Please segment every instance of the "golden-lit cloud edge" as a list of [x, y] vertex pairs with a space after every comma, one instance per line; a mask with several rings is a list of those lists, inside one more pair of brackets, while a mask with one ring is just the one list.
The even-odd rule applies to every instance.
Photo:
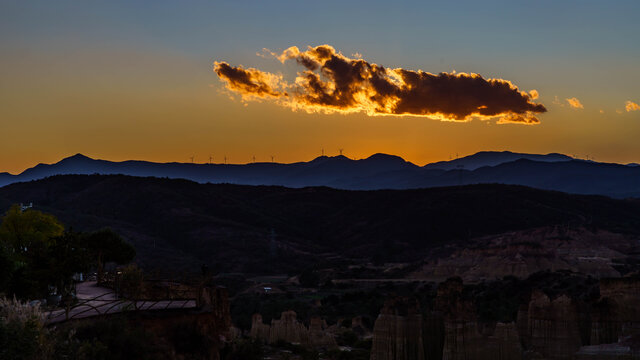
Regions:
[[626, 101], [625, 104], [625, 109], [627, 112], [636, 111], [640, 111], [640, 105], [634, 102], [630, 101]]
[[539, 97], [537, 90], [521, 91], [510, 81], [502, 79], [485, 79], [481, 75], [472, 73], [445, 73], [433, 74], [419, 70], [391, 69], [366, 61], [358, 54], [352, 58], [346, 57], [328, 45], [321, 45], [302, 51], [293, 46], [278, 54], [265, 49], [264, 53], [274, 57], [283, 63], [293, 59], [305, 69], [299, 72], [293, 82], [286, 82], [282, 76], [252, 68], [235, 67], [224, 61], [214, 63], [214, 70], [229, 90], [240, 95], [244, 101], [267, 99], [287, 108], [314, 113], [364, 113], [370, 116], [414, 116], [446, 121], [465, 122], [474, 119], [486, 120], [497, 119], [497, 123], [539, 124], [537, 115], [547, 111], [544, 105], [532, 101]]
[[584, 107], [583, 105], [578, 98], [574, 97], [570, 98], [567, 98], [566, 100], [568, 104], [571, 108], [578, 109], [584, 109]]

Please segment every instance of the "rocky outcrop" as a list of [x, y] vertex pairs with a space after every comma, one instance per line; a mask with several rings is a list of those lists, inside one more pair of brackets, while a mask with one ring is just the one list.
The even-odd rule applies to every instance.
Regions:
[[363, 323], [363, 319], [360, 315], [356, 317], [352, 318], [350, 327], [353, 332], [360, 337], [364, 338], [367, 337], [371, 336], [371, 333]]
[[295, 312], [290, 310], [282, 312], [280, 319], [273, 319], [270, 325], [264, 323], [261, 314], [254, 314], [252, 318], [252, 324], [250, 332], [251, 337], [262, 341], [271, 344], [281, 341], [292, 343], [301, 344], [306, 346], [324, 348], [332, 348], [337, 346], [334, 336], [324, 320], [316, 317], [311, 318], [309, 328], [297, 320], [297, 316]]
[[518, 330], [515, 323], [480, 323], [477, 318], [474, 304], [470, 301], [462, 298], [462, 280], [454, 278], [446, 281], [439, 286], [436, 301], [436, 307], [444, 316], [444, 341], [442, 355], [443, 360], [491, 359], [500, 360], [522, 360], [522, 351], [518, 335]]
[[480, 323], [477, 318], [474, 303], [462, 298], [462, 280], [454, 278], [446, 281], [439, 286], [435, 303], [435, 309], [424, 315], [420, 313], [418, 304], [415, 299], [399, 298], [393, 299], [386, 302], [375, 324], [371, 360], [413, 359], [442, 360], [474, 359], [483, 360], [522, 360], [522, 352], [516, 323]]
[[412, 274], [412, 277], [442, 281], [452, 276], [459, 276], [466, 281], [476, 281], [501, 279], [505, 276], [513, 276], [525, 278], [536, 272], [543, 271], [569, 270], [591, 275], [595, 277], [616, 277], [621, 276], [612, 259], [623, 259], [637, 248], [637, 238], [601, 230], [595, 231], [582, 227], [570, 228], [563, 226], [544, 227], [506, 233], [471, 239], [458, 249], [454, 246], [436, 256], [430, 257], [420, 270]]
[[254, 314], [252, 317], [252, 325], [250, 331], [250, 335], [252, 338], [260, 340], [264, 342], [268, 342], [270, 338], [270, 325], [263, 323], [262, 315], [258, 314]]
[[220, 325], [225, 327], [227, 329], [231, 328], [232, 323], [231, 321], [230, 304], [226, 288], [222, 287], [203, 287], [198, 291], [197, 305], [202, 311], [211, 313], [214, 318], [218, 319], [217, 321], [222, 323]]
[[420, 315], [418, 304], [414, 299], [398, 298], [386, 302], [375, 324], [373, 335], [373, 346], [371, 352], [371, 360], [401, 359], [454, 360], [484, 359], [499, 360], [522, 360], [522, 351], [516, 323], [480, 323], [477, 318], [474, 303], [462, 298], [462, 279], [454, 278], [443, 282], [438, 288], [434, 310]]
[[423, 341], [425, 348], [425, 360], [438, 360], [442, 359], [442, 355], [444, 342], [444, 336], [445, 332], [444, 327], [444, 320], [443, 315], [439, 312], [431, 311], [426, 314], [423, 319]]
[[308, 330], [302, 323], [297, 321], [297, 316], [295, 312], [290, 310], [282, 312], [280, 319], [276, 320], [277, 319], [272, 320], [270, 329], [269, 342], [274, 343], [279, 341], [283, 341], [291, 343], [306, 344], [309, 342]]
[[520, 340], [520, 343], [524, 349], [529, 349], [531, 346], [531, 335], [529, 326], [528, 315], [528, 304], [521, 304], [518, 310], [516, 324], [517, 329]]
[[337, 344], [334, 337], [327, 331], [328, 327], [326, 323], [323, 319], [316, 317], [311, 318], [309, 327], [308, 332], [308, 344], [313, 347], [333, 347], [337, 346]]
[[482, 337], [479, 331], [475, 308], [472, 302], [461, 299], [462, 282], [449, 280], [439, 286], [436, 304], [438, 310], [444, 314], [444, 333], [443, 360], [459, 360], [473, 358], [478, 358], [479, 353], [483, 344], [481, 343]]
[[600, 280], [600, 293], [601, 297], [594, 307], [592, 314], [592, 322], [590, 342], [593, 345], [615, 343], [621, 338], [640, 334], [640, 279], [633, 277], [625, 277], [627, 278], [607, 279]]
[[424, 360], [425, 356], [423, 338], [423, 325], [422, 316], [419, 309], [419, 305], [415, 299], [401, 298], [396, 298], [386, 302], [383, 308], [375, 323], [373, 333], [373, 341], [370, 360]]
[[526, 323], [527, 327], [526, 332], [522, 334], [525, 339], [523, 343], [528, 344], [530, 350], [540, 354], [549, 359], [570, 359], [582, 345], [580, 334], [577, 309], [573, 301], [565, 295], [560, 296], [552, 300], [541, 291], [533, 291], [528, 307]]
[[421, 315], [416, 300], [397, 298], [386, 302], [375, 324], [371, 359], [438, 359], [453, 360], [484, 359], [511, 360], [534, 359], [560, 360], [615, 359], [640, 359], [640, 276], [600, 280], [600, 299], [595, 302], [590, 296], [573, 298], [564, 294], [552, 298], [543, 292], [536, 290], [531, 293], [529, 302], [521, 305], [517, 313], [517, 322], [505, 323], [494, 323], [479, 321], [474, 303], [463, 295], [463, 284], [461, 278], [450, 278], [438, 286], [433, 310]]
[[516, 324], [512, 322], [513, 323], [497, 323], [491, 335], [487, 339], [487, 358], [507, 360], [518, 360], [522, 359], [522, 348], [519, 341], [519, 336]]

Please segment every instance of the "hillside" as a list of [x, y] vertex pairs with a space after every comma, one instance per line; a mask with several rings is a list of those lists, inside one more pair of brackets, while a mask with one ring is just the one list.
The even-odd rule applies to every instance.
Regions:
[[512, 231], [555, 225], [580, 226], [626, 234], [640, 234], [640, 203], [597, 196], [582, 196], [515, 186], [493, 184], [410, 190], [351, 191], [317, 187], [295, 189], [271, 186], [247, 186], [224, 184], [199, 184], [192, 181], [110, 175], [66, 175], [0, 187], [0, 210], [5, 211], [12, 203], [33, 202], [37, 209], [53, 213], [75, 230], [92, 230], [108, 225], [123, 233], [138, 248], [139, 260], [144, 266], [196, 270], [205, 262], [218, 271], [274, 273], [300, 270], [321, 260], [347, 261], [377, 257], [385, 261], [415, 261], [443, 245], [463, 244], [470, 239]]

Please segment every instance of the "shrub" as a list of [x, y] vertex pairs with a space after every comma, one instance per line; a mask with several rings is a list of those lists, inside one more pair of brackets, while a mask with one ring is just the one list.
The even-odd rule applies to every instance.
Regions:
[[120, 275], [120, 289], [123, 295], [128, 298], [133, 299], [138, 299], [142, 295], [143, 287], [143, 274], [141, 270], [134, 264], [125, 267], [122, 271]]
[[49, 346], [47, 332], [44, 326], [44, 317], [38, 305], [32, 306], [27, 303], [23, 303], [15, 299], [11, 300], [4, 298], [0, 298], [0, 359], [31, 359], [44, 358], [49, 351]]

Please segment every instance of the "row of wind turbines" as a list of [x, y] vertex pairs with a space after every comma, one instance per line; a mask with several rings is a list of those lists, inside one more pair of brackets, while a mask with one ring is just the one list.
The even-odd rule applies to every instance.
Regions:
[[[213, 159], [214, 159], [213, 155], [209, 155], [207, 164], [213, 164]], [[189, 157], [190, 163], [195, 164], [195, 156], [191, 156]], [[342, 148], [338, 149], [339, 155], [342, 156], [344, 150], [345, 149]], [[275, 157], [274, 155], [270, 155], [271, 160], [271, 164], [275, 162]], [[256, 157], [257, 156], [253, 155], [251, 161], [252, 159], [251, 163], [256, 163]], [[227, 164], [228, 159], [226, 155], [222, 158], [224, 159], [224, 164]], [[321, 156], [325, 156], [325, 152], [324, 147], [321, 151]]]

